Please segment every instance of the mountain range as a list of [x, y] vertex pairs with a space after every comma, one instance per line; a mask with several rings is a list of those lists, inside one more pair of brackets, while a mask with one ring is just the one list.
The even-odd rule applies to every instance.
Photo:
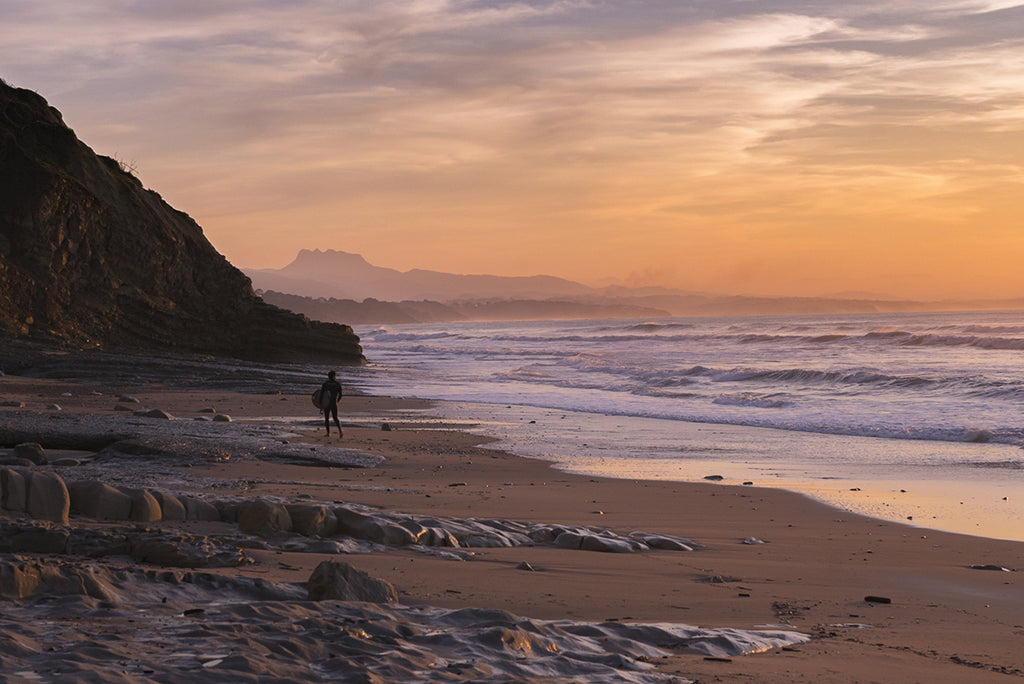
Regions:
[[706, 294], [654, 287], [634, 288], [619, 286], [596, 288], [554, 276], [508, 277], [489, 275], [463, 275], [416, 269], [404, 272], [370, 264], [361, 255], [335, 250], [301, 250], [293, 262], [280, 269], [246, 270], [257, 290], [266, 301], [323, 321], [343, 321], [353, 324], [394, 323], [427, 323], [464, 320], [502, 320], [596, 318], [655, 318], [677, 316], [723, 316], [893, 312], [962, 309], [1024, 309], [1024, 299], [977, 301], [937, 301], [901, 300], [870, 293], [850, 293], [819, 297], [798, 297]]

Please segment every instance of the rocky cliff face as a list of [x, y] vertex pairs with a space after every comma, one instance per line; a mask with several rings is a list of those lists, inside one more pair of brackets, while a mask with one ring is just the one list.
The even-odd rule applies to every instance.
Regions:
[[0, 336], [58, 340], [78, 346], [157, 348], [272, 360], [326, 360], [355, 363], [363, 361], [359, 340], [348, 326], [316, 322], [266, 304], [254, 294], [249, 279], [214, 249], [193, 219], [167, 205], [157, 193], [146, 189], [114, 160], [97, 155], [64, 124], [60, 113], [33, 91], [12, 88], [0, 81]]

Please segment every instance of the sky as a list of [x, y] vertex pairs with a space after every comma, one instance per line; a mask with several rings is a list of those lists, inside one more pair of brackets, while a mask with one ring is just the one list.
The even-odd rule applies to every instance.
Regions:
[[334, 249], [361, 254], [378, 267], [503, 275], [555, 274], [590, 284], [660, 285], [704, 292], [785, 295], [871, 293], [918, 298], [1021, 297], [1024, 286], [1024, 4], [1001, 0], [814, 0], [554, 0], [510, 2], [436, 0], [0, 0], [0, 79], [43, 94], [88, 146], [133, 165], [142, 183], [197, 220], [214, 246], [238, 267], [281, 268], [302, 249]]

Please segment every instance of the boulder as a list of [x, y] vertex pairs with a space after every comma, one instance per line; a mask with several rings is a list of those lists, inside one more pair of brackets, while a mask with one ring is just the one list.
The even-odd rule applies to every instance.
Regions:
[[344, 562], [330, 561], [323, 561], [314, 571], [307, 582], [308, 600], [317, 601], [326, 600], [359, 601], [378, 603], [397, 603], [398, 599], [396, 590], [389, 582], [372, 577]]
[[292, 530], [307, 537], [327, 537], [333, 535], [337, 530], [338, 523], [333, 511], [324, 505], [308, 504], [288, 504], [286, 508], [292, 523]]
[[263, 536], [271, 536], [280, 532], [288, 532], [292, 530], [292, 521], [285, 506], [258, 499], [245, 502], [238, 507], [238, 521], [239, 529], [247, 533]]
[[417, 543], [417, 537], [413, 532], [398, 524], [385, 519], [367, 515], [345, 507], [338, 507], [334, 512], [338, 522], [338, 532], [351, 537], [394, 546], [408, 545]]
[[129, 520], [132, 512], [132, 497], [117, 488], [95, 480], [76, 481], [67, 485], [70, 496], [70, 508], [72, 512], [88, 517], [103, 520]]
[[0, 487], [2, 487], [2, 507], [9, 511], [24, 512], [26, 508], [27, 490], [27, 485], [24, 472], [11, 468], [1, 468], [0, 473]]
[[47, 458], [43, 448], [40, 444], [33, 442], [20, 443], [14, 447], [12, 455], [17, 458], [25, 459], [37, 465], [42, 465], [47, 463]]
[[28, 473], [26, 478], [27, 482], [26, 512], [33, 518], [61, 523], [67, 523], [69, 518], [70, 502], [69, 492], [63, 479], [54, 473], [46, 471], [38, 470]]
[[193, 497], [183, 496], [179, 498], [185, 509], [186, 520], [211, 521], [218, 522], [222, 519], [220, 513], [216, 506], [204, 500]]
[[145, 490], [141, 489], [125, 489], [124, 491], [131, 499], [131, 508], [129, 516], [129, 520], [137, 522], [153, 522], [161, 520], [162, 516], [162, 510], [160, 504], [152, 494]]
[[226, 414], [215, 414], [212, 418], [212, 422], [232, 422], [231, 416]]
[[154, 409], [150, 410], [138, 410], [133, 412], [134, 416], [149, 418], [164, 420], [174, 420], [173, 416], [167, 412], [161, 409]]
[[156, 500], [160, 507], [161, 515], [161, 520], [176, 521], [182, 521], [186, 519], [186, 510], [184, 505], [176, 496], [160, 490], [149, 490], [150, 495]]

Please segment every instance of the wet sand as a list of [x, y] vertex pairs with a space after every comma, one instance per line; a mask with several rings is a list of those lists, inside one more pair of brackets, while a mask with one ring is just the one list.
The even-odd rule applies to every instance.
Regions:
[[[704, 547], [692, 552], [603, 553], [557, 548], [548, 545], [467, 549], [473, 555], [462, 561], [398, 547], [343, 556], [354, 567], [393, 583], [404, 606], [496, 609], [538, 620], [679, 624], [747, 630], [784, 627], [813, 636], [808, 642], [753, 655], [711, 659], [699, 653], [677, 651], [651, 660], [656, 673], [697, 681], [816, 682], [1016, 681], [1024, 677], [1024, 593], [1017, 572], [975, 569], [970, 566], [1024, 568], [1024, 544], [930, 531], [845, 513], [790, 492], [752, 487], [604, 479], [559, 472], [546, 463], [481, 447], [481, 437], [454, 430], [404, 428], [400, 410], [427, 406], [421, 402], [373, 397], [344, 397], [341, 408], [346, 435], [327, 439], [313, 421], [315, 413], [305, 395], [260, 395], [159, 387], [114, 387], [7, 376], [1, 379], [4, 398], [19, 397], [30, 411], [45, 415], [54, 402], [66, 413], [115, 415], [115, 394], [129, 392], [145, 407], [164, 409], [183, 421], [209, 406], [239, 422], [269, 415], [310, 415], [310, 422], [286, 426], [296, 441], [316, 446], [331, 444], [385, 457], [378, 467], [362, 469], [315, 467], [243, 460], [193, 464], [188, 474], [199, 481], [222, 481], [217, 494], [310, 499], [368, 505], [378, 510], [418, 515], [593, 526], [626, 534], [637, 530], [689, 538]], [[325, 554], [253, 548], [254, 564], [208, 571], [225, 577], [258, 578], [274, 583], [303, 583]], [[161, 673], [132, 673], [140, 682]], [[5, 624], [5, 635], [16, 640], [15, 627]], [[889, 603], [864, 601], [869, 596], [889, 599]], [[458, 673], [448, 670], [444, 678], [458, 680]], [[283, 621], [303, 619], [301, 610]], [[516, 568], [525, 560], [535, 571]]]

